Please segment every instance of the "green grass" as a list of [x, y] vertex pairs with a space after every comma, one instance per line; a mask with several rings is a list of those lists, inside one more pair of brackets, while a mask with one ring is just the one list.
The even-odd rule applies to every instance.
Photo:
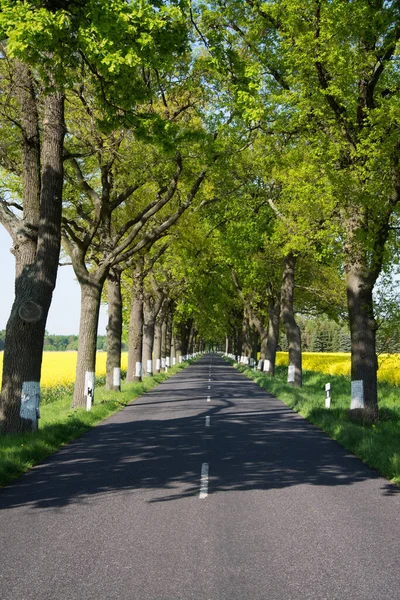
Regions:
[[96, 388], [95, 401], [92, 409], [89, 413], [84, 409], [71, 409], [72, 393], [68, 391], [62, 395], [57, 387], [55, 391], [57, 399], [48, 398], [45, 404], [41, 406], [41, 415], [38, 432], [18, 435], [6, 435], [0, 437], [0, 487], [9, 483], [64, 445], [76, 438], [107, 417], [123, 408], [128, 404], [189, 364], [185, 362], [171, 367], [168, 373], [162, 373], [147, 377], [140, 383], [130, 383], [122, 382], [122, 389], [120, 393], [106, 390], [104, 386]]
[[[303, 388], [295, 388], [287, 384], [287, 367], [277, 367], [275, 378], [240, 365], [234, 364], [237, 368], [263, 388], [278, 398], [346, 448], [386, 478], [400, 486], [400, 389], [385, 383], [378, 384], [379, 406], [379, 420], [374, 424], [355, 420], [350, 413], [350, 394], [351, 386], [350, 377], [329, 375], [308, 371], [303, 372]], [[325, 385], [331, 382], [331, 409], [325, 409]]]

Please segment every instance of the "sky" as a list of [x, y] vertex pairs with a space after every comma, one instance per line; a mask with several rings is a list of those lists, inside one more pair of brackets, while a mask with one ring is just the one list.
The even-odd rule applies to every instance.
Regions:
[[[72, 267], [66, 266], [59, 269], [53, 298], [48, 317], [46, 328], [49, 334], [70, 335], [79, 333], [80, 297], [80, 290], [79, 285], [75, 278]], [[1, 292], [0, 297], [0, 330], [5, 329], [14, 297], [15, 261], [10, 251], [11, 245], [11, 239], [5, 229], [0, 224], [0, 254], [1, 258], [0, 269]], [[98, 333], [103, 336], [106, 332], [107, 314], [106, 306], [101, 307]]]

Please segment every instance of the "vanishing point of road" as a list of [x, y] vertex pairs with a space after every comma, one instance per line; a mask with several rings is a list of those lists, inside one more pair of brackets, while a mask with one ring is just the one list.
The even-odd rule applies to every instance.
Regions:
[[400, 599], [400, 494], [388, 482], [279, 401], [255, 385], [218, 356], [208, 354], [64, 448], [0, 492], [0, 599], [7, 600], [390, 600]]

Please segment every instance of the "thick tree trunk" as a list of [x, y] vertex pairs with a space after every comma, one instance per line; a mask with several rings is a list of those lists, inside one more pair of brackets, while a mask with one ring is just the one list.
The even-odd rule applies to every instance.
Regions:
[[167, 327], [167, 315], [164, 311], [163, 319], [161, 327], [161, 359], [165, 359], [167, 354], [166, 353], [166, 347]]
[[[40, 218], [37, 235], [37, 247], [33, 262], [29, 263], [32, 258], [32, 252], [28, 251], [29, 258], [20, 253], [21, 261], [17, 269], [18, 273], [15, 284], [15, 298], [7, 326], [6, 331], [0, 411], [1, 430], [5, 433], [15, 433], [36, 427], [36, 408], [30, 408], [38, 405], [40, 392], [40, 381], [43, 345], [47, 316], [56, 280], [60, 248], [63, 173], [64, 99], [63, 94], [55, 92], [47, 96], [44, 102], [41, 191], [40, 196]], [[24, 234], [20, 242], [25, 243]], [[21, 407], [24, 413], [21, 418]]]
[[143, 376], [153, 373], [148, 368], [148, 362], [152, 361], [154, 338], [155, 327], [155, 323], [156, 317], [152, 309], [148, 304], [148, 300], [145, 299], [144, 304], [143, 340], [142, 356], [143, 370]]
[[281, 308], [280, 303], [280, 299], [272, 297], [270, 297], [268, 302], [269, 318], [267, 337], [266, 339], [264, 351], [264, 360], [269, 362], [266, 369], [263, 370], [272, 376], [274, 376], [275, 372], [276, 356], [279, 338], [279, 332], [280, 314]]
[[244, 309], [242, 329], [242, 352], [244, 356], [249, 358], [251, 354], [252, 350], [251, 340], [250, 327], [249, 317], [246, 309]]
[[153, 358], [154, 359], [153, 370], [156, 373], [160, 373], [162, 353], [161, 351], [162, 345], [162, 328], [163, 324], [162, 317], [159, 316], [156, 320], [154, 337]]
[[167, 315], [166, 341], [165, 348], [166, 355], [166, 360], [170, 362], [172, 367], [172, 321], [173, 317], [171, 308], [170, 310], [169, 308]]
[[377, 374], [378, 364], [376, 352], [376, 322], [374, 318], [372, 293], [374, 288], [369, 283], [364, 271], [356, 265], [350, 265], [346, 270], [346, 282], [348, 309], [351, 338], [351, 381], [361, 381], [363, 388], [363, 398], [365, 408], [373, 419], [377, 419], [378, 415], [377, 384]]
[[136, 363], [142, 363], [143, 333], [143, 309], [144, 295], [143, 272], [143, 259], [139, 258], [133, 273], [132, 294], [132, 301], [130, 314], [128, 340], [128, 362], [127, 381], [141, 381], [141, 375], [136, 375]]
[[143, 374], [148, 375], [153, 372], [154, 366], [151, 362], [152, 368], [151, 373], [148, 369], [150, 361], [153, 361], [153, 351], [155, 330], [156, 320], [161, 308], [163, 298], [161, 294], [155, 291], [153, 294], [145, 294], [144, 301], [143, 343], [142, 355], [143, 369]]
[[20, 119], [22, 138], [23, 160], [22, 171], [23, 207], [23, 217], [14, 240], [14, 246], [12, 251], [16, 260], [16, 277], [20, 276], [25, 266], [33, 264], [36, 254], [40, 207], [41, 179], [40, 166], [41, 162], [40, 153], [40, 131], [37, 104], [30, 71], [26, 65], [19, 61], [15, 61], [16, 96], [20, 107]]
[[122, 333], [122, 305], [121, 282], [121, 271], [118, 269], [112, 269], [109, 274], [107, 279], [108, 287], [108, 314], [107, 337], [107, 353], [106, 376], [106, 389], [120, 391], [120, 380]]
[[[96, 363], [96, 352], [98, 323], [102, 289], [104, 284], [92, 281], [80, 282], [81, 290], [81, 306], [79, 336], [78, 349], [78, 354], [74, 392], [72, 407], [87, 407], [87, 392], [86, 385], [88, 373], [93, 374], [94, 379]], [[92, 402], [94, 399], [94, 390], [92, 387]]]
[[[294, 295], [295, 275], [296, 258], [291, 252], [284, 258], [284, 267], [281, 291], [281, 308], [282, 322], [287, 338], [289, 350], [289, 377], [288, 382], [297, 387], [302, 387], [302, 360], [301, 337], [300, 329], [295, 320], [293, 306]], [[294, 372], [294, 377], [290, 377], [292, 369]]]

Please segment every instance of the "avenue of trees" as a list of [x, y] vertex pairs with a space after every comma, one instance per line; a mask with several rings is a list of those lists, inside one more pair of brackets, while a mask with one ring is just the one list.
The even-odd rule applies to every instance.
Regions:
[[1, 173], [0, 222], [9, 233], [15, 260], [15, 298], [5, 333], [0, 415], [2, 432], [11, 433], [32, 428], [32, 420], [21, 412], [21, 402], [39, 391], [46, 322], [59, 263], [71, 263], [81, 289], [81, 314], [73, 407], [84, 407], [95, 369], [99, 307], [102, 301], [108, 302], [107, 354], [107, 386], [117, 391], [122, 339], [127, 343], [129, 354], [127, 380], [140, 380], [153, 359], [153, 369], [191, 353], [215, 346], [237, 355], [256, 356], [258, 351], [273, 376], [277, 349], [287, 348], [295, 385], [302, 386], [302, 350], [351, 350], [351, 373], [371, 418], [378, 418], [377, 352], [398, 350], [396, 278], [400, 184], [400, 3], [380, 0], [213, 0], [206, 2], [198, 0], [88, 0], [84, 2], [41, 0], [0, 0], [0, 169]]

